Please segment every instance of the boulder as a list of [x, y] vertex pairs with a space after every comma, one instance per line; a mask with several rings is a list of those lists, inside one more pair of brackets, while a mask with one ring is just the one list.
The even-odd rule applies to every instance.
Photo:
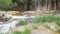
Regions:
[[0, 17], [0, 21], [3, 22], [10, 20], [7, 18], [3, 18], [1, 15]]

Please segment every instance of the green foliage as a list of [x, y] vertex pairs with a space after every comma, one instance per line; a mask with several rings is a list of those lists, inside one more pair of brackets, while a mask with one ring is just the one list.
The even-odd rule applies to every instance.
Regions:
[[0, 10], [11, 10], [12, 8], [17, 6], [17, 3], [12, 3], [12, 0], [0, 0]]
[[46, 22], [51, 22], [60, 21], [60, 16], [50, 15], [46, 15], [48, 16], [36, 16], [34, 20], [33, 19], [33, 23], [37, 23]]
[[7, 5], [12, 4], [12, 0], [0, 0], [0, 3], [6, 4]]
[[0, 7], [6, 7], [11, 5], [12, 4], [12, 0], [0, 0]]
[[33, 23], [37, 23], [42, 22], [42, 17], [38, 16], [37, 15], [33, 21]]
[[35, 0], [31, 0], [31, 6], [34, 6], [35, 2]]
[[55, 23], [59, 26], [60, 26], [60, 21], [56, 21]]
[[[12, 0], [0, 0], [0, 10], [4, 10], [2, 11], [7, 10], [13, 10], [16, 6], [17, 8], [17, 3], [16, 2], [14, 3], [13, 4]], [[31, 0], [30, 6], [31, 6], [35, 7], [34, 6], [35, 2], [34, 4], [35, 0]], [[21, 4], [21, 5], [25, 4], [23, 5], [27, 5], [24, 3], [27, 2], [27, 0], [21, 0], [18, 2], [22, 2], [24, 4]]]
[[31, 33], [31, 29], [27, 27], [25, 27], [23, 31], [19, 31], [17, 30], [12, 32], [12, 34], [30, 34]]
[[22, 20], [17, 23], [20, 25], [27, 25], [29, 23], [25, 20]]
[[48, 24], [44, 24], [44, 28], [45, 27], [49, 29], [51, 29], [49, 25], [48, 27]]
[[12, 34], [22, 34], [22, 32], [18, 31], [13, 31]]
[[33, 29], [38, 29], [38, 25], [34, 24], [32, 25]]
[[58, 29], [57, 30], [60, 34], [60, 29]]
[[20, 0], [20, 2], [24, 2], [28, 0]]
[[31, 29], [27, 27], [26, 26], [23, 32], [23, 34], [31, 34]]

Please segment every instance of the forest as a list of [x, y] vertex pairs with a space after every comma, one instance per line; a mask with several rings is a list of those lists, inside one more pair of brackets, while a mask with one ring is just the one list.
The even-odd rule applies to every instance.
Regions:
[[[24, 9], [27, 10], [30, 9], [28, 7], [31, 7], [33, 9], [34, 7], [33, 5], [34, 5], [34, 2], [35, 2], [34, 0], [0, 0], [0, 10], [10, 10], [11, 11], [11, 10], [16, 10], [16, 11], [19, 11], [19, 8], [20, 10], [22, 9], [22, 10]], [[22, 8], [20, 9], [20, 8]], [[18, 9], [17, 9], [18, 8]]]
[[[42, 7], [44, 11], [44, 8], [47, 8], [45, 9], [49, 11], [50, 10], [54, 10], [55, 9], [60, 10], [60, 0], [0, 0], [0, 10], [10, 10], [10, 11], [14, 10], [12, 11], [16, 10], [16, 11], [23, 10], [28, 10], [26, 11], [32, 10], [32, 11], [36, 9], [37, 5], [39, 5], [41, 9]], [[17, 8], [18, 8], [19, 9], [17, 9]]]
[[60, 34], [60, 0], [0, 0], [0, 34]]

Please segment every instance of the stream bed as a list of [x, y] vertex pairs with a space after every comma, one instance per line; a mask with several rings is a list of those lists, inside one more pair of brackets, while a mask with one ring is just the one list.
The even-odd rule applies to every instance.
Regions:
[[12, 18], [19, 19], [17, 20], [13, 20], [7, 21], [10, 23], [2, 24], [2, 22], [0, 22], [1, 23], [0, 26], [0, 31], [3, 33], [7, 32], [12, 28], [16, 27], [17, 24], [20, 19], [21, 20], [27, 19], [28, 23], [31, 22], [32, 22], [32, 21], [34, 17], [34, 16], [29, 17], [21, 16], [12, 16]]

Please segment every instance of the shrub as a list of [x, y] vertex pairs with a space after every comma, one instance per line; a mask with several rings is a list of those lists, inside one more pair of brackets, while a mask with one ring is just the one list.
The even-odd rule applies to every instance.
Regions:
[[20, 25], [27, 25], [29, 23], [25, 20], [22, 20], [17, 23]]

